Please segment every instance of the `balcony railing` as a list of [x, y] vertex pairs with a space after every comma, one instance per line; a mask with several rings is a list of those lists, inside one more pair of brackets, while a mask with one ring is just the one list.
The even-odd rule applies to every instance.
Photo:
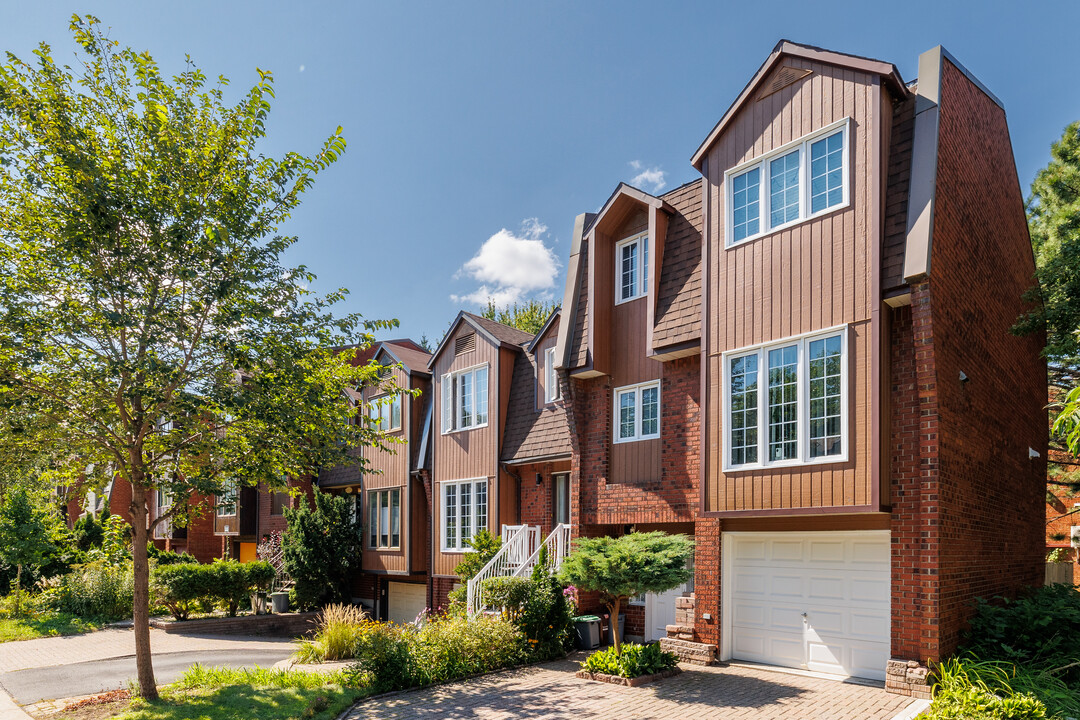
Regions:
[[501, 550], [467, 583], [467, 610], [470, 617], [475, 616], [486, 607], [483, 588], [484, 581], [496, 577], [520, 577], [528, 575], [539, 561], [542, 548], [547, 547], [546, 564], [549, 572], [556, 571], [569, 551], [570, 539], [570, 525], [560, 523], [543, 542], [539, 542], [540, 526], [504, 526], [502, 532], [503, 544]]

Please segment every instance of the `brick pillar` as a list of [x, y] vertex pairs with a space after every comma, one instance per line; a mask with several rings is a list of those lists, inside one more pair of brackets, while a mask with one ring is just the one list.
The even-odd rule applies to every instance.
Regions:
[[718, 647], [720, 642], [721, 554], [721, 520], [714, 518], [698, 518], [695, 523], [695, 578], [694, 639], [698, 642]]

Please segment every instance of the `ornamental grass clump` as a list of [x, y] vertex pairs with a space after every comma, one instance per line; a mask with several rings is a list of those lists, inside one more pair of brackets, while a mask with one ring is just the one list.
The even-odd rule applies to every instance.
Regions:
[[317, 632], [313, 640], [303, 640], [295, 656], [300, 663], [336, 661], [357, 657], [357, 651], [363, 634], [370, 629], [373, 624], [363, 610], [353, 605], [335, 604], [326, 607], [320, 613]]

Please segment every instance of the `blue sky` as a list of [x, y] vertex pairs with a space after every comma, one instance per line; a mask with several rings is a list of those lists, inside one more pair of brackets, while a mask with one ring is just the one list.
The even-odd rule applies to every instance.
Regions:
[[256, 81], [255, 67], [273, 70], [278, 91], [264, 152], [313, 151], [336, 126], [343, 125], [349, 149], [341, 160], [321, 177], [285, 231], [301, 236], [288, 260], [305, 264], [319, 276], [315, 289], [350, 288], [344, 309], [373, 318], [398, 318], [402, 326], [390, 335], [438, 338], [459, 309], [479, 310], [483, 298], [561, 297], [573, 219], [578, 212], [597, 210], [618, 182], [635, 180], [646, 190], [665, 191], [697, 177], [688, 158], [781, 37], [893, 62], [906, 81], [915, 78], [919, 53], [942, 43], [1005, 103], [1024, 193], [1066, 124], [1080, 118], [1075, 28], [1080, 27], [1080, 2], [951, 2], [861, 3], [581, 2], [226, 2], [2, 1], [0, 48], [26, 58], [38, 41], [49, 41], [58, 57], [70, 57], [74, 46], [66, 27], [72, 12], [97, 14], [121, 43], [150, 51], [168, 72], [179, 69], [186, 53], [210, 76], [226, 74], [237, 94]]

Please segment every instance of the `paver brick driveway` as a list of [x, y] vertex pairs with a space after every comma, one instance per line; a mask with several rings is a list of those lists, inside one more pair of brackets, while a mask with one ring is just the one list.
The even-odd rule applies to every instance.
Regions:
[[345, 720], [417, 720], [458, 719], [622, 718], [635, 720], [674, 718], [678, 720], [746, 718], [808, 720], [820, 719], [889, 720], [912, 702], [909, 698], [886, 693], [883, 688], [809, 677], [744, 666], [716, 667], [683, 666], [683, 674], [635, 689], [574, 678], [578, 663], [568, 660], [480, 677], [472, 680], [378, 698], [361, 703], [345, 715]]

